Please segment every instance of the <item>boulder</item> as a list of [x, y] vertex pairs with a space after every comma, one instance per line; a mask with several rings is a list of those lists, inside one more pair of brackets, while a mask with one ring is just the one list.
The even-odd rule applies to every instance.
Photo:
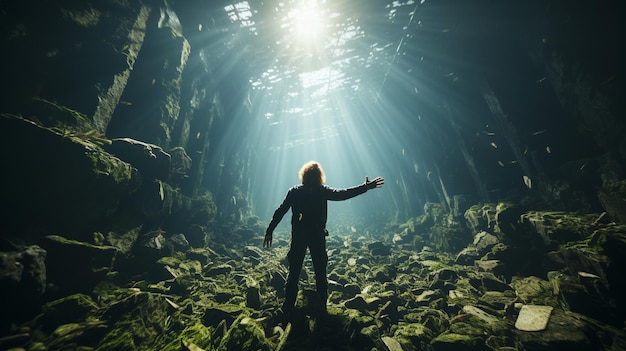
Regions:
[[373, 256], [387, 256], [391, 255], [391, 247], [383, 243], [383, 242], [378, 241], [368, 245], [368, 248]]
[[477, 248], [472, 246], [467, 246], [458, 253], [455, 259], [455, 263], [461, 265], [470, 265], [474, 264], [474, 261], [479, 259], [482, 256]]
[[606, 184], [598, 193], [598, 198], [610, 216], [622, 224], [626, 224], [626, 203], [623, 198], [626, 198], [626, 179]]
[[161, 229], [140, 234], [131, 252], [135, 255], [136, 260], [141, 264], [151, 264], [155, 262], [160, 258], [168, 254], [165, 250], [166, 239], [163, 235], [164, 233]]
[[60, 236], [52, 235], [42, 239], [40, 245], [47, 251], [46, 266], [48, 284], [53, 286], [51, 296], [65, 296], [76, 293], [90, 293], [97, 284], [104, 279], [112, 269], [117, 252], [116, 248], [109, 246], [99, 246], [68, 239]]
[[426, 345], [428, 345], [435, 335], [432, 330], [420, 323], [412, 323], [400, 322], [397, 326], [394, 332], [394, 338], [410, 340], [412, 344], [416, 346], [419, 350], [425, 349]]
[[32, 317], [39, 309], [39, 303], [46, 290], [46, 270], [45, 261], [47, 252], [39, 246], [28, 246], [18, 251], [0, 252], [0, 284], [3, 296], [0, 300], [0, 308], [3, 312], [0, 318], [0, 333], [12, 323], [21, 322], [26, 318]]
[[527, 277], [514, 277], [511, 282], [510, 285], [524, 304], [536, 304], [540, 305], [547, 304], [556, 305], [556, 299], [553, 293], [553, 289], [551, 283], [548, 281], [535, 276], [531, 276]]
[[120, 203], [126, 200], [128, 196], [139, 188], [141, 179], [136, 169], [129, 164], [105, 152], [89, 132], [74, 132], [57, 128], [45, 128], [26, 120], [2, 115], [0, 119], [0, 130], [6, 131], [0, 141], [0, 149], [9, 151], [3, 157], [3, 162], [10, 171], [2, 172], [2, 184], [6, 185], [3, 195], [4, 202], [10, 204], [4, 211], [3, 219], [0, 224], [7, 237], [18, 232], [21, 239], [27, 239], [35, 242], [42, 232], [62, 232], [70, 238], [83, 241], [91, 240], [94, 226], [107, 220], [119, 209]]
[[477, 233], [481, 231], [493, 230], [495, 226], [496, 204], [482, 204], [484, 205], [477, 204], [479, 205], [474, 205], [465, 211], [464, 216], [467, 226], [473, 233]]
[[105, 146], [105, 150], [138, 169], [144, 179], [150, 180], [157, 179], [165, 181], [169, 180], [171, 159], [171, 156], [159, 146], [128, 138], [116, 138], [111, 140], [110, 144]]
[[495, 236], [485, 231], [481, 231], [475, 235], [473, 240], [473, 244], [479, 252], [479, 253], [483, 255], [499, 242], [499, 239]]
[[46, 251], [39, 246], [33, 245], [25, 248], [19, 251], [4, 252], [0, 252], [0, 282], [3, 287], [3, 294], [5, 298], [11, 296], [19, 296], [25, 294], [31, 295], [32, 297], [44, 295], [46, 288], [46, 269], [45, 265]]

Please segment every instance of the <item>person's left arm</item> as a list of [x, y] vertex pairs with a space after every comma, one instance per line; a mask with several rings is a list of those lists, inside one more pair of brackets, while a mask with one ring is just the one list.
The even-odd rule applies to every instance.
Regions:
[[346, 200], [364, 193], [370, 189], [379, 188], [384, 184], [384, 180], [382, 177], [378, 177], [370, 181], [368, 177], [366, 177], [365, 182], [359, 185], [350, 188], [342, 189], [338, 189], [327, 187], [327, 199], [333, 201], [339, 201]]

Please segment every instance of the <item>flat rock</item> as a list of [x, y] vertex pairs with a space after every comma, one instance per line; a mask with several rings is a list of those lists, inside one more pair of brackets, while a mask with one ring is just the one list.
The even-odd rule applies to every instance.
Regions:
[[468, 305], [467, 305], [463, 307], [463, 312], [474, 316], [488, 323], [493, 323], [498, 321], [498, 318], [486, 312], [481, 309], [474, 306]]
[[518, 330], [525, 331], [541, 331], [545, 329], [553, 309], [554, 308], [550, 306], [536, 305], [524, 305], [521, 309], [516, 322], [515, 326]]

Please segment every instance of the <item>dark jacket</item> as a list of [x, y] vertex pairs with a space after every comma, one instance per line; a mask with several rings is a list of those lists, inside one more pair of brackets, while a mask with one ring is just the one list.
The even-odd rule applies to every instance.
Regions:
[[300, 184], [290, 188], [283, 202], [276, 210], [268, 227], [268, 231], [272, 232], [276, 227], [288, 210], [292, 208], [292, 216], [291, 223], [293, 232], [298, 232], [306, 230], [316, 231], [317, 230], [325, 230], [327, 219], [327, 200], [336, 201], [346, 200], [366, 192], [367, 190], [365, 184], [345, 189], [337, 189], [325, 185], [317, 186], [304, 185]]

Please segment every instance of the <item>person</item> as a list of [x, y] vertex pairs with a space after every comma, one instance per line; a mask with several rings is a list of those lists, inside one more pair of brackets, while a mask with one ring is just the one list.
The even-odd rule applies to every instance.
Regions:
[[309, 249], [315, 275], [316, 289], [321, 301], [322, 313], [326, 312], [327, 288], [326, 266], [328, 259], [326, 247], [327, 200], [336, 201], [346, 200], [362, 194], [371, 189], [380, 188], [384, 184], [384, 180], [381, 176], [371, 180], [366, 176], [365, 182], [360, 185], [344, 189], [333, 188], [325, 185], [325, 174], [320, 164], [314, 161], [310, 161], [302, 166], [299, 172], [299, 176], [302, 184], [294, 186], [289, 189], [283, 202], [275, 211], [266, 231], [262, 247], [272, 247], [273, 232], [288, 210], [292, 209], [290, 246], [287, 256], [289, 270], [285, 285], [285, 299], [279, 312], [287, 316], [291, 313], [296, 301], [298, 289], [298, 282], [307, 248]]

